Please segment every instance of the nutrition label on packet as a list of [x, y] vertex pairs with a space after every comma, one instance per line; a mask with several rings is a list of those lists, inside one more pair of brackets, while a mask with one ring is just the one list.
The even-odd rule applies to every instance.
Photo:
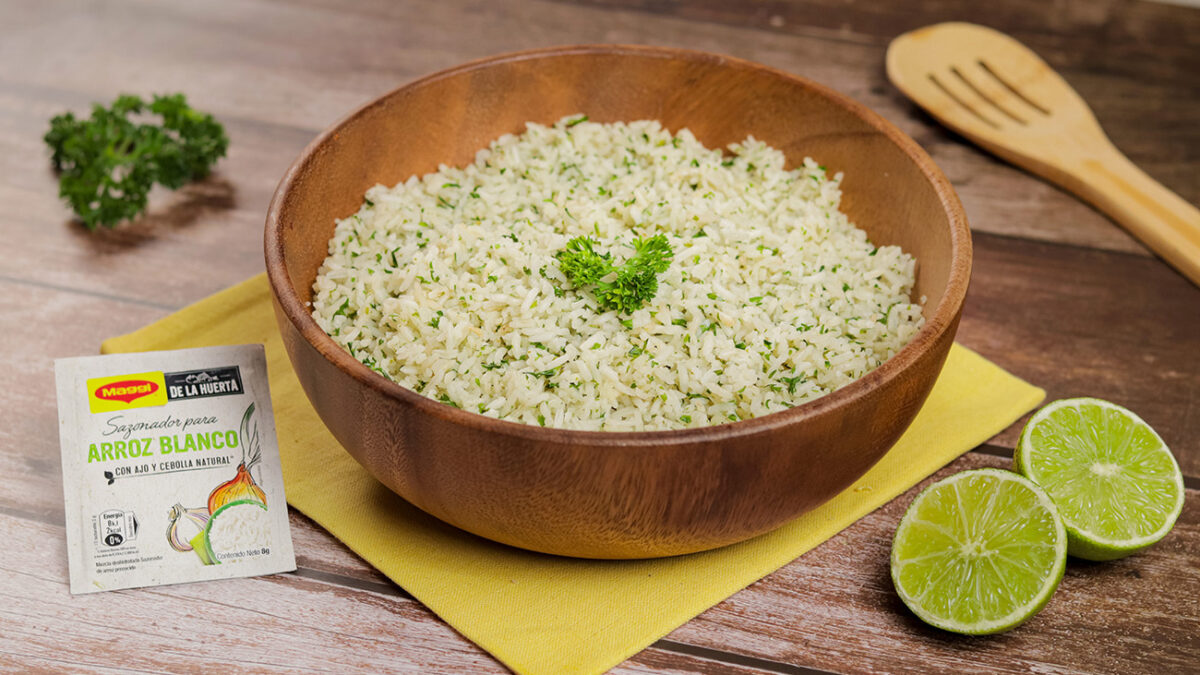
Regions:
[[71, 592], [80, 593], [292, 571], [295, 567], [263, 346], [247, 345], [62, 359], [55, 362], [58, 399]]

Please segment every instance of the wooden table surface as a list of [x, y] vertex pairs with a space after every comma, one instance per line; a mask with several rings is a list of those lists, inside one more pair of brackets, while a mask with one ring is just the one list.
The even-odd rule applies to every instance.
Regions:
[[[418, 76], [482, 56], [556, 43], [611, 42], [674, 45], [733, 54], [818, 80], [868, 105], [912, 135], [947, 173], [963, 200], [975, 233], [975, 269], [959, 341], [1059, 398], [1087, 394], [1125, 404], [1143, 416], [1168, 440], [1188, 477], [1188, 501], [1173, 534], [1149, 552], [1121, 561], [1095, 565], [1073, 560], [1052, 604], [1024, 627], [996, 638], [962, 639], [925, 627], [904, 609], [891, 587], [887, 565], [891, 533], [917, 488], [780, 570], [709, 610], [617, 668], [617, 672], [785, 673], [891, 671], [1183, 672], [1200, 666], [1200, 291], [1110, 222], [1064, 193], [986, 155], [942, 128], [902, 97], [884, 78], [883, 57], [888, 40], [905, 30], [949, 19], [970, 20], [1005, 30], [1036, 50], [1085, 96], [1117, 145], [1143, 168], [1194, 204], [1200, 194], [1200, 11], [1175, 5], [1111, 0], [1044, 2], [761, 0], [751, 2], [390, 0], [207, 0], [203, 2], [8, 0], [0, 5], [0, 282], [0, 475], [0, 671], [156, 671], [503, 672], [503, 667], [301, 515], [291, 514], [299, 570], [293, 574], [80, 596], [69, 596], [52, 360], [95, 353], [102, 338], [127, 332], [262, 270], [261, 231], [268, 199], [287, 166], [316, 133], [353, 108]], [[51, 115], [123, 93], [181, 92], [223, 121], [233, 142], [212, 178], [174, 194], [155, 192], [149, 217], [112, 231], [89, 233], [67, 217], [41, 139]], [[981, 466], [1007, 467], [1020, 422], [937, 474]]]

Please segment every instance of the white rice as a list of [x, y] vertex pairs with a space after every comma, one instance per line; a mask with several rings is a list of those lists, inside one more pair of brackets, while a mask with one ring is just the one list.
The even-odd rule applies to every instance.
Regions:
[[[465, 168], [447, 167], [395, 186], [370, 188], [360, 212], [339, 222], [314, 286], [313, 314], [318, 324], [355, 357], [387, 377], [426, 396], [493, 417], [550, 427], [601, 430], [654, 430], [722, 424], [782, 410], [836, 390], [872, 370], [905, 345], [923, 324], [920, 305], [910, 302], [915, 262], [896, 246], [875, 247], [839, 210], [841, 174], [831, 177], [811, 159], [787, 172], [782, 153], [751, 137], [725, 154], [704, 148], [686, 128], [674, 136], [654, 121], [597, 125], [574, 116], [549, 127], [530, 124], [522, 136], [502, 136]], [[574, 236], [589, 235], [619, 262], [629, 257], [631, 240], [660, 234], [666, 235], [675, 255], [651, 303], [629, 315], [599, 310], [591, 291], [575, 289], [564, 277], [554, 256]]]
[[270, 545], [270, 520], [267, 510], [255, 503], [234, 504], [223, 509], [213, 521], [208, 534], [210, 547], [219, 562], [232, 562], [266, 553]]

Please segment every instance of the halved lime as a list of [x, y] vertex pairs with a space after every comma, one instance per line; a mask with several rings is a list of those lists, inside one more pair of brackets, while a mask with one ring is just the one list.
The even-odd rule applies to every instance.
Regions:
[[898, 593], [906, 605], [925, 622], [945, 630], [972, 635], [999, 633], [1016, 627], [1040, 611], [1049, 600], [1063, 576], [1067, 547], [1066, 533], [1051, 498], [1040, 488], [1016, 473], [997, 469], [976, 469], [955, 474], [924, 489], [909, 506], [894, 536], [891, 558], [891, 574]]
[[1182, 509], [1184, 497], [1183, 477], [1173, 456], [1159, 435], [1136, 414], [1118, 405], [1092, 398], [1058, 400], [1037, 411], [1023, 430], [1014, 459], [1017, 470], [1045, 489], [1057, 505], [1067, 530], [1070, 555], [1090, 560], [1112, 560], [1135, 553], [1162, 539], [1171, 530]]

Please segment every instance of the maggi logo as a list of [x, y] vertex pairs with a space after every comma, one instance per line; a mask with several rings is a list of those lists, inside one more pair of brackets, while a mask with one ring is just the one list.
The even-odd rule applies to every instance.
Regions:
[[128, 380], [102, 386], [96, 390], [95, 395], [99, 398], [107, 400], [118, 400], [128, 403], [136, 399], [153, 393], [159, 389], [156, 383], [143, 380]]
[[88, 379], [87, 386], [90, 412], [95, 413], [113, 412], [138, 407], [161, 406], [168, 402], [163, 372], [149, 372]]

